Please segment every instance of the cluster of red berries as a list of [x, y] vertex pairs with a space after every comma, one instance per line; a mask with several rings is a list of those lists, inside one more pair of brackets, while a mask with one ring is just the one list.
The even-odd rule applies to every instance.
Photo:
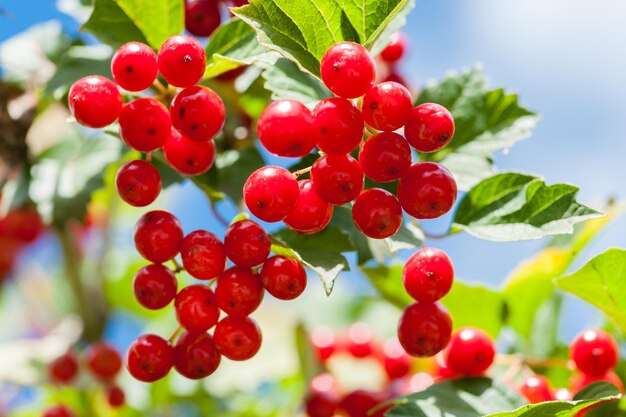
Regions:
[[31, 206], [27, 205], [10, 210], [6, 215], [0, 219], [0, 282], [12, 271], [19, 252], [26, 246], [34, 242], [44, 232], [44, 225], [41, 218], [35, 208]]
[[[91, 345], [86, 351], [84, 357], [84, 364], [92, 377], [104, 386], [104, 394], [109, 405], [113, 408], [121, 408], [125, 403], [125, 395], [123, 390], [115, 384], [115, 379], [122, 368], [122, 359], [119, 353], [111, 346], [104, 342], [100, 342]], [[61, 386], [70, 385], [75, 382], [78, 377], [81, 364], [74, 351], [70, 350], [52, 361], [48, 366], [48, 379], [54, 384]], [[43, 413], [43, 417], [76, 417], [74, 411], [67, 406], [59, 404], [49, 408]]]
[[222, 21], [223, 12], [225, 7], [238, 7], [248, 4], [248, 0], [185, 0], [185, 29], [193, 35], [201, 37], [208, 37], [218, 28]]

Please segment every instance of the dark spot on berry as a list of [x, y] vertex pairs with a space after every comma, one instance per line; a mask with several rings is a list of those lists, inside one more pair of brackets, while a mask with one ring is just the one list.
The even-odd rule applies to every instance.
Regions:
[[352, 190], [352, 184], [348, 183], [341, 185], [341, 190], [345, 192]]
[[190, 63], [192, 61], [192, 57], [188, 54], [183, 57], [183, 62], [186, 63]]
[[189, 158], [188, 160], [187, 158], [186, 164], [189, 166], [193, 166], [195, 165], [195, 161], [193, 159]]
[[321, 128], [320, 131], [321, 134], [325, 134], [327, 133], [327, 129], [325, 128]]
[[181, 107], [179, 111], [179, 117], [182, 119], [184, 119], [185, 113], [185, 108], [183, 107]]
[[192, 124], [189, 126], [191, 130], [195, 130], [199, 127], [195, 124]]
[[336, 73], [337, 72], [340, 70], [341, 66], [342, 65], [338, 62], [337, 62], [333, 64], [333, 69]]
[[149, 135], [155, 135], [157, 132], [155, 128], [149, 128], [147, 132], [148, 132]]
[[242, 341], [239, 339], [235, 339], [233, 343], [235, 346], [239, 347], [243, 345]]
[[257, 207], [262, 208], [264, 207], [264, 203], [261, 201], [257, 201], [256, 203]]
[[370, 108], [373, 110], [377, 109], [379, 107], [378, 103], [374, 102], [370, 104]]
[[296, 286], [295, 283], [291, 282], [287, 285], [287, 288], [290, 292], [294, 292], [296, 290]]
[[439, 204], [435, 202], [431, 202], [430, 205], [431, 209], [435, 210], [439, 209]]
[[426, 274], [427, 277], [432, 280], [433, 279], [436, 277], [435, 273], [432, 271], [427, 271]]
[[197, 374], [200, 375], [205, 375], [206, 372], [204, 368], [201, 367], [197, 369]]
[[133, 71], [133, 70], [132, 66], [128, 65], [125, 67], [125, 71], [128, 73], [132, 73]]
[[229, 305], [230, 308], [234, 308], [236, 307], [236, 303], [233, 301], [229, 301], [228, 305]]
[[142, 362], [140, 365], [141, 369], [146, 371], [150, 369], [149, 365], [145, 362]]
[[395, 175], [399, 174], [399, 169], [395, 167], [394, 167], [392, 168], [391, 168], [389, 172], [391, 173], [389, 174]]
[[480, 354], [477, 354], [475, 358], [476, 360], [476, 362], [483, 362], [484, 360], [484, 355]]
[[442, 134], [444, 135], [440, 135], [439, 140], [441, 142], [445, 142], [448, 140], [449, 136], [446, 134]]

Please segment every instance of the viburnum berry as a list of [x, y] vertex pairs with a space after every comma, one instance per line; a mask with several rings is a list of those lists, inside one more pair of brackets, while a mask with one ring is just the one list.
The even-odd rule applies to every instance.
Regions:
[[495, 353], [495, 348], [492, 340], [485, 332], [479, 329], [471, 327], [466, 327], [456, 331], [453, 335], [445, 351], [445, 357], [447, 365], [455, 372], [460, 375], [467, 376], [476, 376], [481, 375], [486, 372], [494, 361]]
[[618, 375], [614, 371], [610, 371], [605, 374], [601, 375], [589, 375], [582, 372], [578, 372], [573, 375], [569, 382], [569, 384], [571, 391], [574, 395], [584, 388], [591, 384], [595, 382], [608, 382], [614, 385], [623, 393], [624, 391], [624, 387], [622, 382]]
[[407, 123], [413, 109], [411, 95], [409, 91], [401, 84], [394, 82], [382, 82], [369, 89], [363, 98], [362, 105], [363, 118], [367, 124], [377, 130], [384, 131], [393, 131], [399, 129]]
[[398, 184], [397, 195], [400, 203], [405, 212], [415, 218], [420, 219], [431, 219], [439, 217], [448, 212], [453, 206], [456, 200], [457, 194], [457, 186], [453, 176], [446, 168], [434, 162], [419, 162], [411, 166], [403, 175], [400, 179]]
[[320, 198], [314, 189], [313, 181], [309, 180], [300, 180], [298, 183], [300, 194], [298, 201], [296, 205], [284, 220], [285, 224], [291, 229], [302, 234], [312, 234], [317, 233], [324, 229], [329, 223], [332, 217], [334, 208], [329, 204]]
[[380, 58], [384, 61], [389, 63], [393, 63], [398, 61], [404, 56], [406, 48], [406, 38], [401, 32], [396, 32], [391, 36], [388, 44], [382, 52], [381, 51]]
[[60, 384], [70, 384], [75, 379], [78, 374], [78, 362], [74, 353], [70, 351], [58, 357], [51, 362], [48, 367], [48, 372], [49, 378], [53, 383]]
[[135, 227], [134, 236], [135, 245], [141, 256], [150, 261], [156, 263], [162, 263], [175, 257], [179, 253], [183, 239], [183, 232], [179, 220], [169, 212], [157, 210], [144, 214], [138, 221]]
[[314, 185], [314, 190], [321, 199], [332, 205], [342, 205], [354, 200], [362, 192], [364, 181], [364, 176], [359, 162], [349, 155], [325, 155], [317, 160], [313, 165], [311, 171], [311, 179]]
[[120, 47], [113, 56], [111, 62], [111, 72], [116, 83], [125, 90], [133, 92], [138, 92], [146, 89], [151, 86], [158, 74], [158, 70], [157, 55], [151, 47], [141, 42], [128, 42]]
[[203, 46], [195, 39], [191, 37], [182, 35], [176, 35], [167, 39], [162, 45], [158, 53], [158, 59], [159, 71], [168, 83], [174, 86], [183, 88], [190, 87], [200, 81], [204, 73], [206, 64], [206, 55]]
[[228, 316], [219, 321], [214, 332], [214, 339], [218, 349], [222, 355], [232, 360], [239, 361], [250, 359], [259, 351], [262, 341], [262, 336], [261, 331], [257, 323], [252, 319], [248, 317], [236, 317]]
[[104, 342], [99, 342], [91, 345], [87, 351], [86, 356], [86, 361], [89, 369], [93, 375], [103, 380], [109, 380], [116, 376], [122, 368], [122, 358], [116, 349]]
[[70, 408], [64, 405], [56, 405], [46, 409], [43, 413], [41, 417], [74, 417], [77, 415]]
[[216, 147], [215, 142], [211, 140], [204, 142], [193, 141], [183, 135], [175, 129], [171, 129], [169, 137], [165, 144], [163, 149], [165, 158], [168, 162], [175, 170], [184, 175], [199, 175], [206, 172], [212, 167], [216, 157]]
[[531, 404], [554, 400], [555, 399], [550, 388], [550, 384], [546, 377], [539, 375], [535, 375], [525, 379], [519, 387], [519, 391]]
[[263, 285], [267, 291], [276, 298], [283, 300], [291, 300], [296, 298], [303, 293], [307, 284], [307, 275], [302, 265], [298, 260], [280, 255], [275, 255], [265, 261], [261, 270], [260, 275]]
[[381, 358], [383, 366], [388, 377], [390, 380], [401, 378], [409, 374], [411, 370], [411, 359], [402, 347], [397, 338], [393, 338], [385, 341], [383, 344]]
[[338, 405], [336, 396], [326, 392], [318, 392], [316, 393], [312, 393], [307, 396], [305, 400], [305, 409], [308, 417], [331, 417], [335, 416]]
[[269, 165], [261, 168], [253, 172], [246, 181], [243, 188], [243, 197], [246, 205], [252, 214], [264, 221], [269, 222], [276, 222], [284, 219], [292, 210], [296, 206], [300, 193], [297, 181], [289, 171], [283, 168]]
[[437, 301], [446, 295], [452, 287], [454, 276], [454, 271], [452, 263], [450, 259], [444, 251], [434, 248], [422, 248], [412, 255], [403, 267], [403, 283], [405, 288], [409, 295], [419, 302], [424, 303]]
[[[17, 241], [16, 243], [32, 243], [42, 234], [45, 226], [37, 210], [32, 205], [24, 205], [10, 210], [5, 217], [0, 218], [0, 236]], [[9, 249], [7, 252], [11, 252]]]
[[577, 368], [584, 373], [591, 376], [601, 376], [605, 374], [616, 366], [618, 359], [618, 347], [616, 342], [612, 336], [606, 332], [601, 330], [587, 330], [578, 335], [573, 342], [570, 349], [570, 356], [575, 363]]
[[352, 42], [340, 42], [329, 48], [325, 53], [321, 61], [320, 71], [323, 82], [330, 90], [338, 96], [349, 99], [363, 96], [373, 84], [376, 76], [375, 66], [375, 62], [367, 49], [360, 45]]
[[226, 264], [226, 254], [223, 244], [217, 236], [207, 231], [198, 230], [192, 232], [185, 237], [182, 243], [180, 252], [184, 268], [191, 275], [195, 278], [206, 280], [215, 278], [223, 272]]
[[330, 358], [337, 350], [336, 340], [334, 331], [329, 326], [320, 326], [313, 329], [310, 334], [310, 342], [317, 353], [320, 360], [324, 362]]
[[118, 170], [116, 177], [116, 186], [119, 196], [127, 203], [136, 207], [144, 207], [154, 202], [160, 193], [162, 184], [160, 175], [156, 168], [148, 162], [141, 160], [134, 160], [126, 163]]
[[158, 101], [152, 98], [139, 98], [132, 101], [124, 106], [119, 117], [120, 134], [125, 143], [130, 147], [141, 152], [149, 152], [159, 149], [164, 146], [169, 137], [171, 128], [171, 121], [169, 113], [165, 106]]
[[279, 100], [271, 103], [262, 113], [258, 122], [258, 136], [260, 141], [269, 152], [275, 155], [283, 157], [303, 157], [310, 153], [316, 145], [317, 138], [315, 130], [313, 116], [310, 110], [303, 104], [295, 100]]
[[140, 337], [130, 345], [127, 355], [127, 367], [131, 375], [136, 379], [143, 382], [154, 382], [165, 377], [168, 374], [174, 363], [174, 349], [168, 341], [156, 335], [148, 334]]
[[212, 90], [203, 86], [192, 86], [183, 90], [174, 97], [170, 106], [170, 116], [172, 121], [172, 125], [177, 129], [186, 137], [191, 140], [203, 142], [208, 141], [217, 135], [224, 125], [226, 116], [226, 112], [224, 104], [220, 96]]
[[134, 294], [137, 300], [143, 307], [154, 310], [160, 309], [165, 307], [173, 300], [177, 293], [178, 283], [174, 273], [168, 268], [159, 264], [151, 264], [140, 269], [136, 274], [133, 281], [133, 288]]
[[175, 298], [175, 310], [177, 319], [180, 325], [190, 332], [195, 333], [205, 332], [214, 326], [217, 322], [219, 318], [219, 310], [216, 298], [212, 290], [205, 285], [191, 285], [182, 289]]
[[356, 358], [366, 358], [374, 353], [374, 346], [373, 333], [369, 325], [363, 322], [358, 322], [351, 325], [348, 330], [347, 335], [346, 348], [349, 353]]
[[380, 394], [364, 390], [355, 390], [344, 396], [339, 405], [339, 408], [345, 412], [348, 417], [362, 417], [383, 415], [377, 414], [370, 414], [370, 410], [371, 410], [384, 400]]
[[215, 292], [219, 308], [227, 314], [231, 316], [246, 316], [254, 312], [261, 303], [264, 293], [263, 285], [258, 275], [254, 273], [249, 269], [235, 266], [228, 269], [222, 273], [218, 279]]
[[444, 107], [435, 103], [424, 103], [414, 108], [405, 125], [404, 131], [407, 140], [415, 149], [421, 152], [434, 152], [443, 148], [452, 140], [455, 128], [454, 119], [450, 112]]
[[196, 333], [184, 332], [178, 339], [174, 348], [174, 365], [176, 370], [182, 375], [190, 379], [201, 379], [213, 374], [218, 367], [221, 361], [221, 356], [215, 344], [213, 337], [207, 333]]
[[327, 154], [344, 154], [349, 153], [357, 147], [363, 138], [364, 121], [360, 111], [349, 100], [341, 98], [327, 98], [319, 102], [313, 110], [313, 116], [316, 130], [318, 135], [317, 140], [317, 145], [320, 150]]
[[122, 407], [125, 403], [125, 394], [123, 390], [117, 386], [113, 385], [107, 387], [106, 392], [106, 396], [108, 404], [113, 408], [118, 408]]
[[441, 381], [445, 380], [459, 377], [460, 375], [450, 368], [446, 362], [443, 352], [439, 352], [435, 357], [435, 367], [434, 374], [436, 381]]
[[398, 338], [402, 346], [409, 355], [417, 357], [429, 357], [433, 356], [444, 349], [450, 339], [452, 332], [452, 320], [449, 313], [445, 307], [436, 301], [435, 303], [413, 303], [406, 307], [401, 316], [398, 327]]
[[219, 4], [216, 0], [185, 0], [185, 29], [193, 35], [201, 37], [208, 37], [218, 28], [221, 22], [221, 14]]
[[269, 256], [271, 249], [271, 243], [268, 233], [257, 223], [248, 219], [244, 219], [230, 225], [227, 230], [224, 237], [224, 246], [227, 257], [238, 266], [250, 268], [258, 265], [264, 262]]
[[385, 190], [378, 188], [372, 188], [362, 192], [356, 199], [352, 208], [352, 216], [355, 226], [365, 235], [374, 239], [383, 239], [392, 236], [398, 231], [402, 224], [402, 209], [398, 200], [393, 194]]
[[390, 182], [398, 179], [410, 168], [412, 158], [410, 146], [404, 137], [398, 134], [391, 132], [384, 132], [367, 139], [364, 143], [359, 153], [359, 161], [365, 175], [373, 181], [380, 182]]
[[94, 75], [81, 78], [72, 85], [68, 94], [68, 103], [70, 111], [81, 125], [93, 128], [101, 128], [110, 125], [118, 119], [123, 106], [122, 97], [116, 85], [110, 80], [102, 76]]

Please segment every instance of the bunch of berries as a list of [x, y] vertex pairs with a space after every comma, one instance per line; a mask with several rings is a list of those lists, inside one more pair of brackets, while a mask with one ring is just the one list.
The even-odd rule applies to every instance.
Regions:
[[238, 7], [248, 4], [248, 0], [185, 0], [185, 29], [193, 35], [200, 37], [208, 37], [220, 26], [225, 7]]
[[0, 282], [12, 271], [19, 252], [26, 246], [34, 242], [44, 232], [44, 225], [41, 218], [35, 208], [29, 205], [25, 205], [11, 210], [3, 217], [0, 218]]

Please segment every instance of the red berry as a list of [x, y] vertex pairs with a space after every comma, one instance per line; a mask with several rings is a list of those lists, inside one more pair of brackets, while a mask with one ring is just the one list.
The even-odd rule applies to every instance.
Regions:
[[116, 376], [122, 368], [122, 359], [119, 353], [111, 346], [103, 342], [99, 342], [90, 346], [86, 355], [86, 359], [88, 367], [92, 374], [97, 377], [104, 380], [109, 380]]
[[444, 251], [434, 248], [422, 248], [411, 256], [403, 268], [403, 280], [404, 286], [409, 295], [419, 302], [426, 303], [437, 301], [446, 295], [450, 290], [452, 286], [454, 277], [454, 269], [451, 261]]
[[319, 102], [313, 110], [314, 121], [318, 136], [317, 141], [318, 148], [325, 153], [330, 154], [344, 154], [349, 153], [357, 147], [363, 138], [364, 122], [360, 111], [348, 100], [341, 98], [328, 98]]
[[320, 70], [322, 79], [325, 84], [332, 92], [341, 97], [348, 98], [356, 98], [364, 95], [373, 84], [375, 79], [375, 63], [368, 50], [362, 46], [352, 42], [340, 42], [327, 50], [322, 58]]
[[282, 300], [291, 300], [296, 298], [303, 293], [307, 284], [307, 279], [306, 272], [301, 264], [298, 260], [279, 255], [275, 255], [266, 260], [262, 268], [260, 275], [263, 284], [266, 290], [273, 296]]
[[404, 55], [406, 48], [406, 39], [404, 35], [398, 32], [393, 34], [390, 38], [389, 44], [385, 48], [381, 53], [380, 56], [383, 61], [391, 63], [399, 61]]
[[160, 193], [161, 189], [161, 178], [159, 173], [156, 168], [146, 161], [140, 160], [126, 162], [118, 171], [116, 177], [116, 186], [119, 196], [127, 203], [136, 207], [144, 207], [154, 202]]
[[399, 74], [395, 68], [391, 68], [389, 74], [382, 80], [385, 82], [394, 82], [398, 83], [402, 85], [411, 91], [411, 87], [409, 82], [400, 74]]
[[396, 197], [388, 191], [377, 188], [373, 188], [364, 191], [357, 197], [352, 208], [352, 216], [355, 226], [365, 235], [374, 239], [383, 239], [394, 235], [399, 229], [402, 224], [402, 209]]
[[230, 260], [238, 266], [250, 268], [258, 265], [264, 262], [270, 254], [271, 247], [271, 243], [268, 233], [257, 223], [249, 219], [245, 219], [230, 225], [225, 234], [224, 239], [224, 245], [226, 254]]
[[368, 413], [382, 401], [381, 396], [375, 393], [363, 390], [357, 390], [349, 393], [341, 400], [339, 407], [345, 412], [348, 417], [367, 417], [372, 414]]
[[359, 322], [351, 325], [348, 331], [348, 338], [346, 347], [349, 353], [356, 358], [366, 358], [374, 353], [374, 347], [373, 334], [371, 328], [365, 323]]
[[215, 295], [211, 289], [204, 285], [190, 285], [181, 290], [175, 299], [175, 310], [177, 319], [181, 326], [190, 332], [195, 333], [200, 333], [205, 332], [214, 326], [217, 322], [220, 314]]
[[410, 147], [407, 141], [401, 135], [391, 132], [384, 132], [367, 139], [364, 143], [359, 154], [359, 161], [366, 176], [372, 180], [378, 182], [390, 182], [398, 179], [408, 170], [411, 165], [412, 156]]
[[208, 141], [217, 135], [224, 125], [226, 114], [224, 104], [220, 96], [212, 90], [203, 86], [193, 86], [183, 90], [174, 97], [170, 107], [170, 116], [172, 121], [172, 125], [177, 129], [186, 137], [191, 140], [203, 142]]
[[169, 304], [176, 296], [178, 284], [177, 280], [173, 272], [168, 268], [159, 264], [151, 264], [140, 269], [136, 274], [133, 281], [133, 288], [134, 294], [137, 300], [143, 307], [154, 310], [163, 308]]
[[174, 354], [175, 360], [174, 365], [176, 370], [182, 375], [190, 379], [201, 379], [213, 374], [218, 367], [221, 361], [221, 356], [215, 344], [213, 337], [207, 333], [196, 333], [184, 332], [178, 339], [174, 349]]
[[525, 379], [519, 388], [519, 391], [531, 404], [554, 400], [554, 398], [551, 391], [549, 382], [546, 377], [540, 375], [536, 375]]
[[125, 403], [125, 393], [120, 387], [116, 386], [109, 386], [106, 390], [107, 401], [109, 405], [113, 408], [118, 408], [122, 407]]
[[183, 175], [199, 175], [206, 172], [212, 167], [216, 157], [216, 146], [214, 141], [201, 142], [193, 141], [184, 136], [174, 129], [171, 129], [170, 135], [163, 149], [165, 158], [172, 167]]
[[50, 380], [54, 383], [63, 385], [71, 383], [76, 377], [78, 373], [78, 362], [73, 352], [67, 352], [51, 362], [48, 367], [48, 372]]
[[453, 176], [446, 168], [434, 162], [421, 162], [412, 165], [402, 176], [398, 184], [397, 194], [400, 203], [405, 212], [418, 219], [431, 219], [439, 217], [448, 212], [453, 206], [456, 200], [457, 192], [457, 186]]
[[435, 366], [434, 375], [436, 381], [441, 381], [445, 380], [459, 377], [460, 375], [450, 368], [446, 362], [443, 352], [439, 352], [435, 357]]
[[135, 92], [144, 90], [151, 86], [157, 76], [158, 70], [157, 56], [153, 49], [147, 45], [140, 42], [128, 42], [120, 47], [115, 53], [111, 62], [111, 70], [114, 80], [119, 86], [128, 91]]
[[222, 319], [217, 325], [214, 332], [215, 343], [222, 355], [232, 360], [239, 361], [250, 359], [259, 351], [262, 341], [262, 336], [261, 331], [257, 323], [249, 317], [233, 317], [229, 316]]
[[397, 339], [397, 337], [384, 342], [382, 352], [382, 364], [389, 379], [398, 379], [407, 376], [411, 370], [411, 357], [406, 353]]
[[299, 196], [299, 187], [297, 181], [289, 171], [283, 168], [269, 165], [261, 168], [253, 172], [246, 181], [243, 190], [243, 195], [246, 205], [252, 214], [264, 221], [269, 222], [276, 222], [284, 219], [292, 210], [296, 206]]
[[85, 77], [80, 79], [73, 84], [69, 91], [68, 98], [68, 102], [70, 110], [78, 122], [82, 125], [93, 128], [101, 128], [110, 125], [119, 117], [123, 104], [121, 95], [116, 85], [110, 80], [101, 76], [94, 75]]
[[330, 204], [337, 205], [342, 205], [354, 200], [361, 192], [363, 188], [364, 176], [359, 162], [349, 155], [325, 155], [317, 160], [313, 165], [311, 171], [311, 179], [313, 182], [315, 191], [320, 198]]
[[307, 396], [305, 400], [305, 406], [307, 417], [334, 417], [337, 407], [337, 402], [335, 397], [327, 393], [312, 393]]
[[574, 395], [584, 388], [591, 384], [595, 382], [608, 382], [614, 385], [623, 393], [624, 391], [624, 387], [622, 382], [618, 375], [613, 372], [614, 371], [610, 371], [605, 374], [592, 376], [581, 372], [575, 373], [569, 382], [571, 390]]
[[591, 376], [602, 376], [615, 367], [618, 361], [618, 347], [616, 342], [612, 336], [606, 332], [601, 330], [588, 330], [578, 335], [571, 345], [570, 352], [570, 356], [574, 361], [578, 369], [584, 373]]
[[375, 129], [383, 131], [394, 131], [405, 125], [409, 118], [413, 109], [411, 96], [409, 91], [401, 84], [394, 82], [383, 82], [373, 87], [367, 92], [363, 98], [362, 107], [363, 117], [366, 123]]
[[141, 256], [150, 261], [156, 263], [162, 263], [174, 258], [179, 252], [183, 239], [183, 232], [179, 220], [169, 212], [158, 210], [145, 213], [138, 221], [135, 227], [134, 236], [135, 245]]
[[326, 326], [320, 326], [312, 329], [310, 336], [310, 341], [317, 353], [320, 361], [324, 362], [330, 358], [337, 350], [335, 335], [332, 329]]
[[191, 275], [195, 278], [206, 280], [215, 278], [223, 272], [226, 264], [226, 255], [224, 246], [217, 236], [207, 231], [197, 230], [187, 235], [182, 242], [181, 251], [181, 256], [184, 268]]
[[156, 335], [150, 334], [142, 336], [132, 343], [128, 351], [127, 356], [127, 367], [131, 375], [136, 379], [143, 382], [154, 382], [165, 377], [169, 372], [174, 363], [174, 350], [168, 341]]
[[258, 275], [254, 273], [249, 269], [235, 266], [228, 269], [221, 274], [218, 280], [215, 292], [220, 309], [230, 316], [247, 316], [257, 309], [263, 299], [264, 291], [262, 283]]
[[203, 37], [208, 37], [218, 28], [221, 22], [221, 14], [217, 0], [186, 0], [185, 5], [185, 29], [190, 33], [196, 36]]
[[329, 223], [333, 214], [333, 207], [321, 199], [314, 190], [314, 186], [312, 180], [299, 180], [298, 184], [300, 191], [300, 196], [296, 205], [284, 220], [285, 224], [291, 229], [302, 234], [312, 234], [317, 233], [324, 229]]
[[[40, 236], [44, 229], [44, 224], [39, 214], [35, 208], [29, 205], [25, 205], [20, 207], [12, 209], [8, 212], [4, 218], [0, 219], [0, 236], [14, 240], [16, 244], [31, 243]], [[12, 253], [11, 249], [6, 252]]]
[[310, 153], [316, 145], [316, 137], [313, 117], [310, 110], [301, 103], [295, 100], [278, 100], [270, 104], [261, 115], [258, 122], [258, 136], [260, 141], [270, 153], [283, 157], [303, 157]]
[[412, 356], [419, 357], [431, 357], [444, 349], [450, 339], [452, 332], [452, 320], [447, 310], [444, 306], [437, 302], [435, 303], [414, 303], [406, 307], [400, 319], [398, 327], [398, 339], [407, 353]]
[[435, 103], [424, 103], [414, 108], [405, 126], [405, 135], [410, 145], [420, 152], [434, 152], [443, 148], [452, 140], [455, 128], [454, 119], [450, 112], [444, 107]]
[[206, 55], [203, 46], [194, 38], [182, 35], [174, 35], [166, 40], [162, 45], [158, 53], [158, 57], [159, 71], [168, 83], [174, 86], [183, 88], [190, 87], [200, 81], [204, 73], [206, 64]]
[[456, 331], [453, 335], [447, 348], [445, 353], [446, 363], [455, 373], [465, 376], [476, 376], [481, 375], [486, 372], [493, 362], [495, 355], [495, 348], [492, 340], [486, 333], [479, 329], [470, 327], [466, 327]]
[[140, 98], [132, 101], [123, 107], [119, 119], [121, 137], [128, 146], [136, 150], [143, 152], [149, 152], [159, 149], [164, 146], [170, 134], [171, 126], [171, 121], [169, 113], [165, 106], [155, 99], [149, 98]]
[[45, 410], [41, 417], [75, 417], [76, 415], [70, 408], [63, 405], [55, 405]]

